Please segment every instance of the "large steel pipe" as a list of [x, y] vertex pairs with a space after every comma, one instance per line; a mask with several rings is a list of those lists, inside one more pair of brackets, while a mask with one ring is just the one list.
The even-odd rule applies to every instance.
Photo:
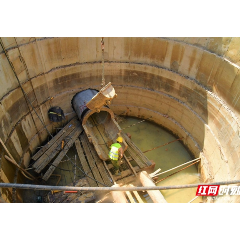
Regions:
[[92, 89], [89, 89], [82, 91], [78, 93], [73, 97], [72, 102], [73, 109], [74, 109], [79, 119], [82, 120], [84, 116], [84, 115], [91, 109], [87, 108], [86, 103], [87, 103], [99, 92], [96, 90]]

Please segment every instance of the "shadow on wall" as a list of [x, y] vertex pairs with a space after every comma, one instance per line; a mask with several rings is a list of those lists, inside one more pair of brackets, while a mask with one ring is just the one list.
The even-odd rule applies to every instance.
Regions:
[[[212, 180], [216, 181], [233, 179], [239, 177], [240, 167], [238, 159], [239, 159], [239, 140], [238, 136], [239, 126], [238, 121], [235, 116], [240, 114], [238, 110], [240, 105], [238, 102], [240, 94], [239, 65], [235, 65], [239, 63], [240, 56], [238, 52], [240, 42], [240, 38], [210, 38], [207, 45], [204, 47], [208, 49], [202, 52], [195, 78], [205, 92], [202, 96], [207, 95], [206, 103], [202, 102], [206, 109], [206, 113], [196, 110], [201, 118], [203, 123], [207, 125], [204, 126], [204, 141], [202, 145], [204, 154], [208, 159], [208, 167], [212, 175]], [[180, 73], [184, 73], [182, 66], [187, 62], [186, 57], [179, 69]], [[189, 72], [186, 76], [192, 76]], [[193, 104], [193, 109], [196, 109]], [[229, 104], [227, 107], [225, 103]], [[228, 108], [229, 105], [231, 109]]]
[[[205, 181], [220, 180], [225, 180], [229, 179], [229, 168], [227, 162], [227, 157], [232, 157], [223, 150], [222, 146], [226, 140], [221, 134], [226, 135], [229, 129], [227, 123], [223, 123], [226, 116], [218, 110], [224, 108], [216, 95], [212, 95], [210, 91], [227, 100], [227, 93], [223, 91], [232, 85], [230, 78], [234, 79], [237, 73], [235, 68], [220, 56], [205, 49], [206, 48], [223, 53], [227, 49], [225, 39], [223, 43], [221, 38], [215, 39], [203, 38], [198, 40], [206, 43], [205, 47], [196, 47], [192, 44], [171, 40], [162, 39], [126, 38], [124, 41], [125, 55], [129, 56], [124, 63], [118, 65], [118, 71], [112, 71], [113, 65], [109, 67], [109, 73], [106, 69], [106, 80], [111, 81], [116, 88], [119, 98], [114, 100], [115, 110], [119, 113], [125, 111], [129, 115], [133, 115], [137, 117], [148, 117], [155, 113], [154, 121], [166, 127], [173, 132], [185, 137], [184, 142], [197, 158], [202, 150], [207, 160], [202, 158], [202, 176]], [[218, 48], [214, 50], [215, 46], [219, 47]]]
[[[240, 42], [240, 38], [227, 38], [228, 42], [225, 38], [218, 38], [218, 52], [221, 56], [211, 53], [205, 53], [204, 60], [206, 67], [204, 73], [208, 82], [202, 82], [216, 95], [208, 94], [208, 106], [209, 112], [208, 125], [213, 133], [215, 140], [220, 144], [215, 144], [216, 148], [210, 156], [213, 173], [215, 180], [232, 180], [240, 177], [240, 163], [238, 159], [240, 155], [239, 146], [239, 138], [238, 134], [239, 130], [239, 124], [237, 118], [239, 114], [240, 105], [239, 101], [240, 91], [240, 82], [239, 65], [235, 65], [239, 63], [240, 56], [238, 52]], [[214, 147], [213, 143], [207, 135], [211, 148]]]

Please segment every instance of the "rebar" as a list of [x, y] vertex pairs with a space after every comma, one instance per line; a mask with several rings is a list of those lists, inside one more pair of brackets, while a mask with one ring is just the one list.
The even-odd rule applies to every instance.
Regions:
[[178, 172], [182, 171], [191, 166], [199, 162], [201, 160], [196, 160], [198, 161], [194, 162], [187, 166], [179, 170], [178, 171], [171, 174], [166, 177], [155, 182], [156, 183], [158, 183], [168, 178], [173, 175], [177, 174]]
[[136, 123], [133, 124], [121, 129], [122, 130], [124, 130], [131, 127], [137, 125], [135, 124], [139, 124], [151, 118], [152, 118], [152, 116], [148, 118], [140, 121]]
[[153, 176], [155, 177], [161, 175], [165, 173], [173, 170], [179, 167], [183, 166], [187, 164], [198, 160], [202, 158], [199, 158], [201, 157], [194, 159], [183, 164], [177, 166], [166, 171], [159, 173]]
[[177, 139], [169, 142], [165, 144], [158, 146], [148, 150], [142, 152], [145, 153], [156, 149], [167, 145], [180, 140], [184, 138], [183, 137], [178, 139]]

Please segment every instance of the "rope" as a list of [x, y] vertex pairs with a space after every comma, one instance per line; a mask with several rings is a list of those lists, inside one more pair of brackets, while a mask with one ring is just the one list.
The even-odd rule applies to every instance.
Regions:
[[171, 174], [164, 178], [154, 183], [158, 183], [162, 181], [175, 174], [193, 165], [200, 161], [200, 160], [197, 161], [191, 164], [190, 165], [183, 168], [172, 174]]
[[122, 130], [129, 128], [136, 125], [137, 124], [141, 123], [151, 118], [152, 118], [152, 116], [148, 118], [139, 122], [135, 123], [124, 128]]
[[104, 39], [102, 36], [101, 42], [102, 56], [102, 80], [101, 87], [105, 86], [104, 70], [104, 40], [102, 39]]

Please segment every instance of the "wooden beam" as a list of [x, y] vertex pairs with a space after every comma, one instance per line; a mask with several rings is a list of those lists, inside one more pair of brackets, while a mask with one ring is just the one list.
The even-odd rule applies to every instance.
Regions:
[[132, 196], [132, 194], [128, 191], [125, 192], [127, 196], [131, 203], [136, 203]]
[[[96, 187], [98, 186], [96, 182], [96, 181], [92, 180], [94, 179], [94, 178], [91, 171], [89, 167], [86, 159], [84, 155], [83, 150], [80, 143], [79, 139], [76, 139], [75, 142], [75, 144], [77, 152], [79, 158], [84, 171], [89, 177], [87, 177], [87, 181], [89, 182], [90, 187]], [[90, 176], [91, 178], [89, 178]], [[92, 177], [93, 179], [91, 179]], [[81, 139], [81, 136], [80, 137]]]
[[117, 183], [122, 186], [123, 185], [125, 185], [133, 182], [137, 180], [136, 179], [135, 175], [130, 175], [132, 176], [128, 176], [123, 179], [118, 180]]
[[140, 161], [144, 163], [144, 165], [146, 165], [150, 166], [152, 164], [151, 162], [142, 152], [130, 139], [124, 132], [122, 135], [124, 139], [127, 143], [128, 144], [128, 148], [127, 151], [130, 147], [134, 153], [135, 157], [132, 156], [136, 162], [135, 158], [138, 157], [139, 157]]
[[16, 166], [16, 167], [20, 169], [20, 171], [24, 172], [25, 174], [32, 178], [32, 180], [34, 180], [38, 182], [39, 184], [39, 181], [31, 174], [17, 164], [16, 161], [6, 155], [5, 154], [5, 158], [10, 162]]
[[97, 154], [95, 149], [94, 149], [93, 145], [88, 142], [90, 141], [87, 141], [87, 144], [89, 148], [93, 158], [96, 164], [104, 182], [106, 185], [110, 186], [112, 185], [114, 181], [111, 177], [112, 176], [108, 176], [108, 173], [103, 164], [104, 161], [99, 158]]
[[[143, 203], [143, 202], [137, 191], [133, 191], [133, 193], [137, 199], [139, 203]], [[132, 184], [129, 184], [129, 186], [134, 187]]]
[[108, 167], [105, 161], [103, 161], [103, 165], [104, 163], [105, 168], [108, 172], [113, 181], [114, 184], [116, 184], [116, 183], [113, 176], [108, 168]]
[[47, 171], [44, 175], [42, 179], [46, 181], [48, 180], [51, 175], [54, 171], [56, 167], [57, 166], [58, 166], [62, 159], [66, 154], [70, 148], [71, 148], [75, 141], [76, 140], [83, 129], [79, 126], [74, 133], [74, 134], [64, 147], [62, 151], [59, 154]]
[[27, 175], [29, 176], [37, 182], [39, 183], [39, 181], [32, 175], [24, 169], [18, 165], [18, 164], [12, 156], [8, 150], [6, 146], [0, 137], [0, 142], [4, 148], [6, 152], [8, 155], [8, 156], [5, 155], [6, 160], [8, 160], [9, 161], [17, 167], [23, 172]]
[[126, 161], [133, 172], [136, 177], [137, 175], [137, 173], [136, 172], [130, 163], [125, 154], [124, 153], [124, 157], [125, 161]]
[[34, 171], [38, 173], [40, 173], [43, 169], [56, 155], [61, 150], [60, 145], [61, 145], [61, 141], [65, 139], [69, 136], [71, 137], [75, 130], [75, 128], [79, 128], [80, 127], [80, 123], [79, 122], [75, 124], [77, 125], [72, 124], [72, 126], [63, 134], [61, 136], [58, 140], [54, 142], [50, 148], [33, 164]]
[[128, 149], [125, 151], [129, 153], [129, 154], [138, 165], [140, 168], [143, 168], [147, 166], [147, 165], [140, 160], [139, 156], [137, 156], [137, 152], [132, 149], [131, 146], [128, 146]]
[[[133, 173], [131, 169], [127, 169], [127, 170], [121, 172], [121, 175], [117, 176], [115, 175], [113, 176], [115, 181], [119, 181], [118, 180], [128, 176], [131, 175], [133, 175]], [[138, 165], [137, 167], [136, 165], [134, 168], [135, 171], [138, 171], [139, 169]]]
[[17, 163], [12, 156], [8, 150], [6, 146], [0, 137], [0, 142], [4, 148], [6, 152], [9, 156], [9, 157], [15, 161]]
[[[33, 164], [34, 170], [38, 173], [39, 173], [45, 168], [48, 163], [50, 163], [53, 158], [61, 151], [61, 146], [60, 148], [61, 143], [60, 139], [61, 140], [63, 139], [59, 138], [59, 140], [60, 142], [55, 142], [40, 158]], [[77, 125], [72, 127], [70, 131], [65, 136], [65, 138], [64, 145], [68, 144], [69, 140], [70, 140], [77, 130], [77, 128], [81, 127], [80, 123], [77, 123]]]
[[[75, 126], [76, 125], [77, 119], [76, 117], [74, 118], [59, 132], [46, 144], [30, 159], [33, 159], [35, 161], [51, 147], [55, 142], [59, 142], [60, 141], [58, 141], [61, 136], [61, 138], [60, 142], [61, 141], [64, 136], [61, 135], [66, 135], [70, 128]], [[73, 124], [74, 126], [72, 126]]]
[[81, 138], [82, 145], [87, 156], [88, 162], [95, 179], [98, 181], [97, 185], [101, 187], [104, 186], [100, 183], [103, 183], [103, 180], [97, 168], [93, 158], [88, 147], [87, 142], [88, 140], [86, 136], [84, 135], [82, 135]]

